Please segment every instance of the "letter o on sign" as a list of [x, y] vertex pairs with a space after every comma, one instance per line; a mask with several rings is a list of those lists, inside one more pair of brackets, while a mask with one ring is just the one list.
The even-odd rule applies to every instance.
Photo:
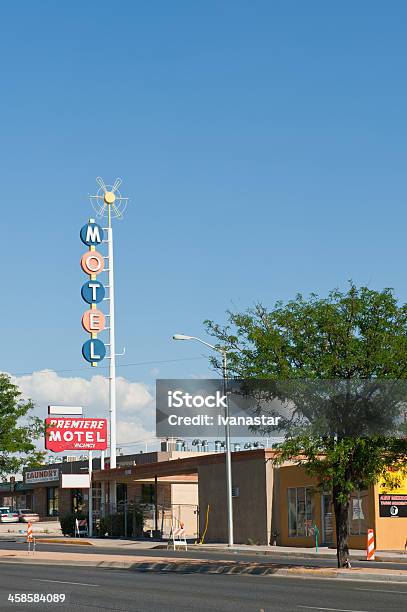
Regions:
[[86, 274], [90, 275], [96, 275], [100, 273], [104, 270], [104, 258], [99, 252], [95, 251], [88, 251], [82, 256], [81, 261], [81, 265], [82, 269]]

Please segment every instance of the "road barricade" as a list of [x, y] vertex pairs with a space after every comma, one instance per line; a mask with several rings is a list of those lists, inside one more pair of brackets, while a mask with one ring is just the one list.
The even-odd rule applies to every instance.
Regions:
[[26, 541], [28, 544], [28, 553], [32, 552], [35, 553], [35, 546], [36, 544], [35, 539], [33, 535], [33, 530], [32, 523], [28, 521], [27, 526], [27, 534]]
[[81, 537], [82, 535], [86, 537], [88, 536], [88, 524], [86, 519], [75, 519], [75, 537]]
[[170, 535], [167, 546], [167, 549], [172, 545], [175, 551], [177, 546], [183, 546], [187, 551], [187, 543], [185, 534], [184, 523], [180, 522], [178, 525], [172, 523], [172, 526]]
[[367, 559], [368, 561], [373, 560], [371, 561], [375, 560], [375, 547], [374, 534], [374, 530], [372, 529], [368, 529], [367, 538]]

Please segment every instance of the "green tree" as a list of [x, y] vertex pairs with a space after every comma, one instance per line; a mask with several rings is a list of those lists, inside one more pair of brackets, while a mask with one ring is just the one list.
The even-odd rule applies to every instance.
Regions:
[[[271, 311], [260, 305], [245, 313], [228, 313], [228, 323], [225, 327], [210, 321], [205, 322], [207, 330], [229, 351], [230, 372], [233, 377], [246, 379], [297, 380], [337, 380], [352, 381], [364, 379], [390, 382], [407, 378], [407, 305], [399, 305], [391, 289], [375, 291], [365, 287], [357, 288], [352, 282], [347, 291], [333, 290], [325, 299], [313, 294], [307, 300], [301, 295], [285, 304], [279, 301]], [[293, 431], [279, 447], [281, 453], [278, 461], [290, 459], [303, 466], [312, 474], [317, 476], [321, 487], [332, 492], [337, 536], [337, 558], [339, 567], [344, 565], [348, 557], [348, 517], [351, 493], [369, 486], [388, 474], [388, 467], [404, 469], [407, 463], [407, 443], [405, 438], [380, 433], [349, 436], [345, 430], [337, 427], [335, 431], [319, 433]], [[347, 394], [341, 401], [341, 414], [350, 414], [354, 398]], [[338, 411], [336, 406], [336, 423], [338, 423]], [[221, 365], [214, 360], [215, 368]]]
[[0, 476], [4, 477], [12, 473], [18, 472], [23, 467], [33, 467], [41, 463], [44, 453], [38, 451], [35, 442], [43, 433], [43, 427], [40, 419], [31, 415], [33, 404], [31, 400], [24, 401], [21, 392], [17, 386], [12, 383], [10, 377], [4, 373], [0, 373]]

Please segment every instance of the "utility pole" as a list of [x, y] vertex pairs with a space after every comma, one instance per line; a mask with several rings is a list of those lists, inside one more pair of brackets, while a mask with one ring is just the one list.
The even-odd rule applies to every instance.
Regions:
[[233, 512], [232, 481], [231, 447], [230, 435], [229, 412], [229, 406], [227, 378], [227, 352], [222, 349], [222, 366], [223, 376], [224, 394], [226, 398], [226, 404], [225, 413], [226, 421], [225, 430], [226, 452], [226, 475], [227, 497], [228, 529], [228, 544], [231, 548], [234, 544]]

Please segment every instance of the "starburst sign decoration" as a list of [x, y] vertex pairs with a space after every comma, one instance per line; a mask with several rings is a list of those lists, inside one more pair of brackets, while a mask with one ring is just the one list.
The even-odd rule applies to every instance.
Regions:
[[128, 203], [129, 198], [123, 197], [118, 189], [123, 181], [119, 178], [116, 179], [113, 185], [106, 185], [101, 177], [97, 177], [96, 181], [99, 186], [97, 194], [90, 196], [90, 200], [97, 217], [101, 218], [104, 217], [122, 219]]

